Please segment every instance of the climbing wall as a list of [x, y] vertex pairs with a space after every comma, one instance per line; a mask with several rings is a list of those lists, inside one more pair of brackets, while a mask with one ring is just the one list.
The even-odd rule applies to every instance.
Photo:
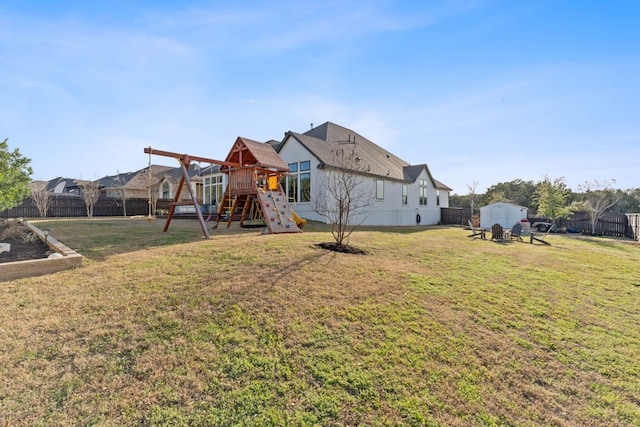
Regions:
[[271, 233], [284, 233], [301, 232], [294, 219], [286, 195], [279, 187], [277, 190], [268, 190], [258, 189], [258, 198], [261, 205], [268, 231]]

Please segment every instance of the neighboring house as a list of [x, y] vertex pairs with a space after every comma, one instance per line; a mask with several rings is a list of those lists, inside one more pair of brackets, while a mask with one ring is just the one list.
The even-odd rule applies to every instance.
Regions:
[[[148, 198], [151, 187], [151, 196], [154, 200], [161, 199], [173, 199], [178, 188], [182, 173], [181, 167], [173, 167], [158, 165], [151, 165], [151, 177], [149, 177], [149, 167], [133, 172], [120, 173], [112, 176], [106, 176], [97, 180], [100, 189], [108, 198], [122, 198], [124, 193], [124, 197], [128, 198]], [[202, 179], [200, 175], [201, 167], [197, 164], [192, 164], [189, 169], [189, 177], [199, 200], [202, 200]], [[190, 199], [189, 191], [185, 184], [182, 189], [180, 196], [181, 199]]]
[[203, 190], [203, 195], [202, 204], [210, 207], [217, 206], [223, 197], [223, 193], [226, 187], [227, 179], [227, 174], [221, 172], [221, 168], [220, 165], [211, 165], [211, 166], [204, 168], [200, 171], [200, 176], [202, 180]]
[[304, 133], [288, 132], [278, 146], [277, 151], [290, 168], [290, 174], [282, 184], [296, 212], [304, 218], [325, 222], [326, 218], [319, 215], [314, 208], [314, 204], [329, 170], [337, 168], [334, 153], [342, 147], [353, 148], [359, 168], [357, 172], [370, 189], [372, 199], [362, 225], [416, 225], [418, 218], [421, 225], [430, 225], [437, 224], [441, 221], [440, 208], [449, 206], [449, 193], [451, 189], [434, 178], [426, 164], [412, 165], [389, 152], [354, 131], [332, 123], [327, 122]]
[[[181, 167], [171, 168], [159, 173], [154, 172], [154, 176], [158, 178], [156, 188], [158, 199], [173, 199], [178, 188], [183, 172]], [[203, 189], [201, 173], [201, 167], [196, 163], [189, 165], [188, 173], [194, 193], [199, 202], [202, 203], [203, 193]], [[179, 200], [191, 200], [191, 196], [185, 181], [181, 190]]]
[[101, 192], [109, 198], [129, 198], [148, 197], [148, 183], [145, 187], [142, 175], [146, 175], [146, 168], [136, 172], [131, 172], [119, 173], [116, 175], [102, 177], [96, 181]]
[[46, 182], [46, 188], [47, 192], [54, 194], [59, 194], [81, 196], [82, 192], [81, 186], [87, 181], [61, 177], [52, 179]]
[[503, 228], [507, 228], [511, 229], [516, 223], [520, 223], [521, 220], [527, 218], [528, 209], [526, 207], [506, 202], [497, 202], [481, 207], [480, 208], [480, 226], [483, 228], [490, 229], [495, 223], [500, 224]]

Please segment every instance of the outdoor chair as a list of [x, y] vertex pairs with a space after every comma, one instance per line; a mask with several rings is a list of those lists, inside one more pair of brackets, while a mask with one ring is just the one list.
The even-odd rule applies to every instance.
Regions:
[[553, 223], [546, 231], [546, 232], [540, 235], [542, 237], [536, 237], [535, 233], [532, 232], [530, 235], [530, 243], [533, 244], [535, 240], [536, 241], [542, 243], [546, 245], [550, 245], [550, 243], [544, 240], [545, 238], [551, 231], [554, 227]]
[[511, 233], [511, 239], [515, 239], [519, 241], [523, 241], [522, 236], [521, 238], [522, 230], [522, 226], [520, 223], [516, 223], [512, 228]]
[[504, 232], [503, 227], [499, 224], [497, 223], [492, 226], [491, 231], [492, 235], [491, 240], [502, 241], [504, 241]]
[[478, 228], [474, 227], [470, 219], [468, 222], [470, 227], [472, 231], [472, 234], [467, 237], [471, 237], [476, 238], [474, 237], [478, 236], [482, 239], [486, 239], [486, 233], [484, 229], [482, 228]]

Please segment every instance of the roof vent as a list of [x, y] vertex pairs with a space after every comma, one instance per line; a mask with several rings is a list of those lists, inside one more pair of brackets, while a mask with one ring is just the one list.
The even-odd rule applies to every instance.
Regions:
[[313, 123], [310, 123], [310, 126], [312, 130], [313, 128]]

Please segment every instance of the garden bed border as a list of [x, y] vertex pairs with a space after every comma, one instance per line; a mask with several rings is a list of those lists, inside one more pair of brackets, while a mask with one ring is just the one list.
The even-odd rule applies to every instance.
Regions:
[[82, 266], [83, 262], [83, 257], [56, 239], [49, 235], [45, 237], [44, 231], [25, 221], [24, 224], [42, 241], [53, 251], [63, 256], [58, 257], [2, 263], [0, 265], [0, 281], [7, 281], [21, 278], [45, 275], [73, 268]]

